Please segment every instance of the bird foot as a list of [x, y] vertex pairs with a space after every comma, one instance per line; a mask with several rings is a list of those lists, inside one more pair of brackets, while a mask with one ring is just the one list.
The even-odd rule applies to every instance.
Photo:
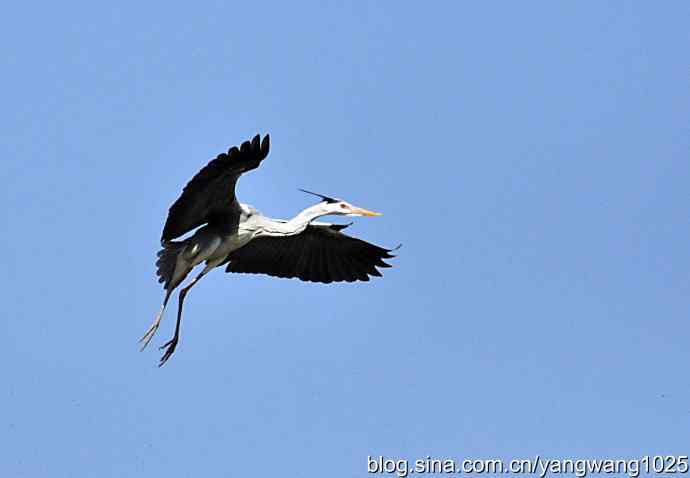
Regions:
[[163, 366], [167, 361], [171, 357], [175, 350], [179, 339], [175, 337], [160, 347], [158, 348], [161, 350], [166, 349], [165, 352], [161, 358], [159, 363], [159, 367]]
[[158, 328], [158, 324], [152, 324], [150, 327], [143, 336], [139, 340], [139, 341], [142, 345], [141, 346], [140, 351], [143, 351], [147, 346], [154, 336]]
[[140, 352], [144, 350], [152, 339], [157, 331], [163, 316], [164, 308], [162, 307], [160, 312], [157, 315], [155, 319], [143, 336], [139, 340], [141, 344]]

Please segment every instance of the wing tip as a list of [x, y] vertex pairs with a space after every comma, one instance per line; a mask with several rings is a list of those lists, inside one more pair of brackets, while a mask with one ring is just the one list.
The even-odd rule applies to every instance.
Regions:
[[382, 257], [387, 259], [394, 258], [397, 256], [393, 254], [390, 253], [399, 250], [402, 246], [402, 242], [395, 247], [391, 249], [385, 249], [384, 248], [385, 252]]
[[[270, 149], [270, 137], [269, 133], [266, 133], [260, 145], [260, 154], [263, 160], [268, 154]], [[257, 135], [258, 139], [259, 135]]]
[[337, 232], [341, 231], [349, 227], [354, 223], [352, 222], [345, 224], [333, 224], [329, 225], [329, 228]]

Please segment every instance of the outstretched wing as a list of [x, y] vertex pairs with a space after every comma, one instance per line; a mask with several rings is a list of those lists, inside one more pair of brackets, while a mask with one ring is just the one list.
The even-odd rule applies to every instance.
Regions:
[[393, 251], [338, 232], [346, 226], [338, 225], [310, 225], [301, 233], [293, 236], [279, 237], [259, 237], [229, 254], [226, 272], [247, 273], [258, 273], [285, 278], [296, 277], [304, 281], [327, 283], [344, 281], [351, 282], [359, 280], [368, 281], [370, 276], [382, 276], [377, 267], [392, 267], [382, 260], [395, 257], [389, 253]]
[[240, 211], [235, 195], [235, 185], [240, 175], [258, 167], [263, 159], [268, 155], [270, 142], [268, 133], [260, 142], [260, 135], [256, 135], [251, 141], [245, 141], [239, 148], [233, 147], [226, 153], [220, 154], [197, 173], [185, 187], [181, 195], [170, 208], [161, 239], [162, 242], [167, 242], [184, 234], [205, 223], [211, 224], [215, 222], [222, 223], [223, 219]]

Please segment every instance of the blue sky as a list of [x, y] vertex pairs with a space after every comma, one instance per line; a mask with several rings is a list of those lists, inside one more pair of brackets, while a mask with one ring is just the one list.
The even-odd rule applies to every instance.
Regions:
[[[0, 399], [0, 475], [18, 477], [258, 476], [333, 477], [366, 476], [366, 455], [414, 459], [422, 457], [475, 458], [571, 457], [687, 454], [690, 441], [689, 326], [690, 269], [688, 29], [688, 2], [542, 2], [442, 2], [424, 5], [398, 2], [205, 2], [194, 4], [116, 2], [16, 3], [5, 7], [0, 23], [2, 87], [1, 189], [3, 269], [0, 360], [5, 364]], [[385, 278], [362, 284], [323, 285], [214, 271], [189, 294], [180, 348], [165, 367], [157, 369], [158, 350], [139, 352], [136, 344], [163, 300], [153, 264], [167, 210], [189, 178], [213, 156], [259, 132], [272, 134], [272, 152], [261, 168], [240, 179], [237, 195], [271, 217], [290, 217], [314, 202], [296, 188], [320, 191], [384, 213], [383, 218], [358, 218], [350, 233], [383, 246], [404, 245]], [[174, 321], [170, 312], [153, 344], [160, 345], [172, 335]]]

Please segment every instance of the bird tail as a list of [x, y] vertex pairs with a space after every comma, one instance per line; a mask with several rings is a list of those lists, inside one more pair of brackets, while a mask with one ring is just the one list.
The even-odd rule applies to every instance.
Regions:
[[171, 291], [183, 281], [189, 271], [184, 271], [183, 277], [175, 277], [182, 274], [175, 274], [176, 270], [177, 261], [179, 254], [183, 252], [186, 246], [186, 241], [179, 242], [171, 241], [167, 241], [163, 243], [163, 249], [157, 252], [158, 259], [156, 263], [157, 269], [158, 282], [163, 284], [164, 290]]

